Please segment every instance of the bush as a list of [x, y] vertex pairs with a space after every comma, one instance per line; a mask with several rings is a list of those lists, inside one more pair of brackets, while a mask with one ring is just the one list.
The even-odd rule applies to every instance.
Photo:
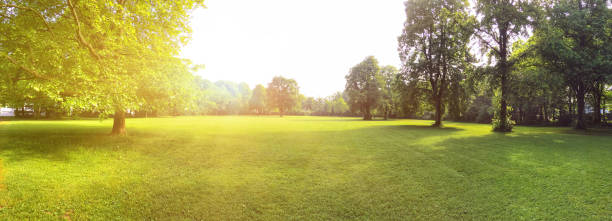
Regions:
[[491, 123], [491, 117], [492, 119], [491, 110], [492, 106], [491, 105], [491, 98], [486, 96], [477, 96], [474, 100], [469, 106], [466, 111], [464, 115], [464, 120], [469, 122], [486, 123]]
[[479, 123], [491, 123], [492, 119], [492, 117], [490, 113], [490, 106], [481, 106], [475, 119], [476, 122]]

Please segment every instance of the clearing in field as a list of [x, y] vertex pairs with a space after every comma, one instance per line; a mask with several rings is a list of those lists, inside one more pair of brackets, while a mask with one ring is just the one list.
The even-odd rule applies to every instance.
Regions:
[[366, 121], [350, 118], [316, 117], [179, 117], [181, 118], [128, 119], [128, 137], [108, 137], [110, 121], [85, 120], [71, 121], [14, 121], [0, 125], [0, 157], [1, 161], [0, 219], [53, 219], [68, 216], [74, 219], [209, 219], [213, 220], [360, 219], [368, 220], [397, 219], [447, 220], [452, 219], [543, 219], [547, 220], [608, 219], [612, 217], [612, 136], [608, 134], [588, 134], [564, 128], [518, 127], [510, 134], [492, 133], [490, 125], [447, 122], [442, 129], [431, 128], [431, 121], [408, 120]]

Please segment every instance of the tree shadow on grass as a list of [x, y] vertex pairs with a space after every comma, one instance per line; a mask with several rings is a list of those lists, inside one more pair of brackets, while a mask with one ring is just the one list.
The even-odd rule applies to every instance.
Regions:
[[578, 130], [571, 128], [565, 128], [560, 132], [567, 134], [585, 135], [598, 136], [612, 136], [612, 128], [590, 128], [586, 130]]
[[116, 144], [123, 144], [129, 140], [121, 137], [113, 137], [109, 136], [109, 128], [102, 126], [89, 126], [74, 124], [64, 125], [66, 124], [49, 125], [34, 124], [30, 125], [8, 125], [9, 127], [0, 129], [0, 155], [8, 156], [8, 161], [19, 161], [32, 158], [38, 158], [52, 160], [68, 160], [67, 153], [78, 148], [108, 148]]
[[[200, 219], [211, 217], [227, 218], [234, 215], [242, 219], [271, 217], [281, 210], [287, 219], [298, 217], [309, 219], [387, 219], [391, 218], [448, 220], [453, 219], [510, 219], [514, 217], [530, 217], [536, 219], [556, 219], [548, 215], [561, 214], [565, 211], [576, 211], [566, 215], [570, 218], [579, 219], [587, 216], [605, 219], [606, 210], [594, 210], [598, 208], [607, 208], [605, 196], [598, 195], [598, 188], [612, 182], [608, 175], [612, 149], [601, 145], [612, 138], [602, 136], [588, 137], [555, 133], [516, 133], [506, 134], [490, 133], [479, 136], [432, 139], [432, 143], [422, 144], [419, 140], [453, 135], [464, 128], [435, 128], [428, 125], [373, 125], [354, 129], [335, 131], [304, 131], [280, 133], [262, 133], [253, 138], [245, 137], [241, 134], [211, 134], [186, 140], [190, 135], [176, 133], [166, 136], [162, 130], [152, 134], [142, 130], [129, 130], [130, 137], [108, 137], [109, 128], [71, 125], [41, 129], [30, 125], [17, 130], [0, 129], [0, 156], [7, 156], [11, 160], [20, 160], [34, 157], [52, 160], [68, 160], [67, 153], [76, 147], [91, 148], [113, 151], [116, 146], [140, 145], [159, 161], [150, 161], [156, 167], [147, 167], [137, 173], [146, 175], [148, 179], [125, 183], [93, 201], [91, 208], [108, 206], [109, 199], [125, 200], [125, 206], [118, 209], [123, 212], [140, 211], [131, 215], [135, 217], [161, 218], [168, 217]], [[178, 143], [190, 142], [192, 152], [174, 151]], [[124, 198], [124, 188], [139, 193], [136, 200]], [[84, 192], [99, 192], [100, 187], [94, 184]], [[210, 143], [210, 150], [201, 148], [201, 143]], [[242, 210], [253, 216], [249, 217], [237, 212]]]
[[389, 125], [387, 126], [380, 126], [383, 128], [393, 129], [397, 130], [401, 130], [416, 131], [425, 130], [429, 132], [432, 132], [436, 131], [441, 132], [457, 132], [465, 130], [461, 128], [451, 127], [434, 127], [430, 125]]
[[69, 161], [70, 152], [79, 150], [92, 151], [109, 151], [130, 150], [137, 149], [141, 152], [146, 154], [156, 150], [154, 147], [164, 148], [171, 152], [173, 145], [189, 143], [193, 140], [192, 137], [182, 136], [171, 136], [167, 137], [162, 133], [153, 133], [128, 127], [128, 136], [112, 136], [110, 133], [110, 127], [102, 125], [60, 124], [27, 124], [25, 125], [4, 125], [5, 129], [0, 126], [0, 157], [4, 155], [7, 162], [14, 161], [20, 161], [30, 159], [42, 159], [58, 161]]
[[391, 119], [385, 120], [381, 118], [377, 118], [370, 120], [363, 120], [362, 118], [358, 117], [349, 117], [329, 116], [316, 116], [316, 118], [305, 118], [307, 119], [299, 118], [291, 118], [287, 119], [290, 121], [307, 122], [322, 122], [320, 121], [327, 122], [380, 122], [391, 121], [395, 121], [398, 119]]
[[[553, 218], [549, 214], [561, 214], [565, 211], [575, 211], [575, 213], [562, 215], [557, 217], [569, 216], [577, 219], [588, 216], [606, 218], [606, 212], [598, 209], [606, 206], [609, 202], [602, 198], [606, 194], [592, 187], [606, 185], [612, 181], [607, 174], [612, 173], [609, 165], [612, 154], [612, 137], [594, 137], [553, 133], [518, 133], [509, 135], [493, 133], [482, 136], [464, 137], [451, 137], [430, 145], [442, 147], [429, 151], [421, 152], [416, 161], [413, 156], [406, 156], [393, 152], [384, 158], [389, 159], [400, 158], [393, 161], [398, 170], [406, 169], [411, 172], [413, 179], [426, 189], [427, 201], [418, 203], [438, 205], [450, 217], [440, 217], [444, 219], [474, 219], [486, 217], [494, 219], [504, 219], [512, 217], [531, 217], [537, 219]], [[421, 164], [416, 166], [404, 163], [413, 161]], [[567, 202], [568, 198], [573, 199], [571, 204]]]

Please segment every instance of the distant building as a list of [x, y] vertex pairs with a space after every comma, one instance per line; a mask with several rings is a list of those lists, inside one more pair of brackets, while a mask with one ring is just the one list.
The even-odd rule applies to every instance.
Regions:
[[14, 109], [12, 108], [8, 108], [2, 107], [4, 108], [0, 108], [0, 117], [14, 117], [15, 115]]

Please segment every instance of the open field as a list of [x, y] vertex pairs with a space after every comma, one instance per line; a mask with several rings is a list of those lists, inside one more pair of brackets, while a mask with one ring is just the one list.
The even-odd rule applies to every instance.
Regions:
[[352, 118], [302, 117], [182, 117], [177, 118], [127, 119], [128, 137], [109, 137], [112, 120], [46, 121], [20, 121], [0, 122], [0, 219], [137, 219], [277, 220], [346, 219], [355, 220], [405, 219], [434, 220], [472, 219], [508, 220], [534, 219], [555, 220], [612, 220], [612, 134], [574, 132], [569, 128], [516, 127], [512, 134], [492, 133], [490, 125], [447, 122], [442, 130], [428, 127], [432, 122], [415, 120], [363, 121]]

